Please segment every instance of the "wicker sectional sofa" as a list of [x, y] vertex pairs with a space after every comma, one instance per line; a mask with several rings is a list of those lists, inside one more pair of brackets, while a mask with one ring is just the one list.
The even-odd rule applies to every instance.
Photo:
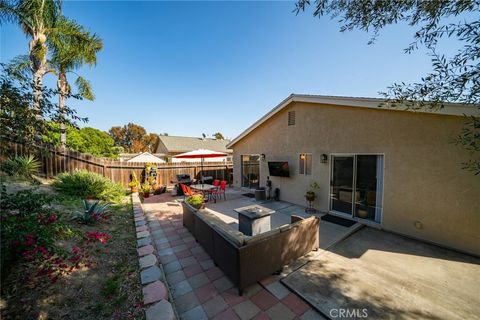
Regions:
[[214, 262], [236, 286], [241, 294], [245, 288], [281, 269], [284, 266], [311, 251], [319, 248], [319, 226], [320, 218], [312, 217], [287, 225], [282, 226], [261, 234], [253, 236], [247, 236], [237, 230], [220, 219], [208, 209], [198, 210], [183, 202], [183, 224], [212, 258]]

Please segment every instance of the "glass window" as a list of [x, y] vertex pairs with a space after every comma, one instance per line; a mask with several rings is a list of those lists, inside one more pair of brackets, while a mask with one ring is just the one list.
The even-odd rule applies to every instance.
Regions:
[[242, 181], [242, 187], [251, 188], [259, 188], [259, 179], [260, 155], [241, 155]]
[[299, 174], [302, 175], [311, 175], [312, 173], [312, 155], [310, 154], [305, 153], [301, 153], [299, 157]]

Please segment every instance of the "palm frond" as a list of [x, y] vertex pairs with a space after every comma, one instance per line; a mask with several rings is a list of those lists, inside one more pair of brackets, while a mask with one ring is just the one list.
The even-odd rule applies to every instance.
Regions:
[[17, 6], [15, 2], [14, 1], [0, 0], [0, 25], [4, 24], [5, 23], [18, 23], [19, 19], [19, 14], [17, 10]]
[[94, 100], [95, 98], [90, 84], [89, 81], [80, 76], [78, 76], [75, 82], [76, 85], [78, 89], [80, 95], [84, 98], [88, 100]]
[[59, 66], [62, 72], [66, 72], [76, 69], [84, 64], [96, 65], [97, 53], [102, 49], [103, 45], [101, 40], [96, 34], [92, 34], [89, 32], [75, 21], [62, 17], [58, 22], [55, 29], [50, 30], [48, 45], [52, 52], [52, 61]]
[[47, 29], [54, 28], [56, 23], [61, 14], [61, 0], [0, 0], [0, 24], [8, 22], [13, 23], [18, 23], [26, 34], [31, 36], [35, 33], [39, 32], [43, 32]]

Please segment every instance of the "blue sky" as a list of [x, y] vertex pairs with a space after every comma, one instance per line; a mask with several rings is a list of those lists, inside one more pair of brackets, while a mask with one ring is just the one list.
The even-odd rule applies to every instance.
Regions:
[[[104, 42], [104, 49], [99, 55], [96, 68], [83, 68], [78, 72], [91, 81], [97, 99], [92, 102], [85, 101], [73, 103], [80, 115], [90, 118], [88, 125], [107, 131], [111, 126], [133, 122], [144, 126], [148, 132], [192, 136], [209, 135], [219, 131], [232, 139], [291, 93], [377, 97], [378, 93], [394, 82], [411, 82], [417, 80], [431, 68], [429, 60], [422, 51], [407, 55], [402, 50], [411, 42], [414, 30], [404, 24], [385, 28], [375, 45], [367, 45], [369, 35], [359, 31], [340, 33], [338, 23], [325, 18], [315, 18], [308, 12], [296, 16], [293, 12], [294, 2], [119, 2], [77, 1], [64, 3], [64, 13], [100, 36]], [[26, 53], [29, 41], [15, 24], [1, 26], [1, 61], [6, 62], [16, 55]]]

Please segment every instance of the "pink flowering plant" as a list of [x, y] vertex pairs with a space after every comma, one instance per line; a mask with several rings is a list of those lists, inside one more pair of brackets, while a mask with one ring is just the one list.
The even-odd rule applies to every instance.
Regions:
[[97, 241], [103, 244], [107, 242], [111, 237], [109, 234], [98, 231], [87, 231], [85, 234], [85, 238], [87, 243], [95, 242]]
[[[1, 222], [1, 266], [2, 272], [9, 272], [10, 267], [18, 263], [25, 266], [24, 280], [34, 286], [56, 281], [61, 277], [69, 274], [80, 268], [88, 268], [93, 265], [89, 254], [94, 247], [104, 245], [112, 238], [109, 234], [96, 230], [80, 233], [66, 227], [59, 218], [59, 213], [52, 210], [50, 204], [53, 199], [43, 194], [38, 193], [33, 190], [20, 191], [13, 194], [8, 194], [3, 186], [0, 202], [1, 210], [0, 216]], [[84, 205], [91, 221], [105, 220], [106, 205], [100, 205], [96, 202]], [[68, 238], [69, 233], [78, 245], [69, 244], [60, 246], [58, 240], [62, 238]]]
[[39, 254], [54, 253], [58, 251], [55, 242], [58, 237], [62, 236], [66, 229], [62, 223], [58, 220], [58, 213], [51, 210], [48, 206], [51, 202], [52, 198], [46, 195], [38, 193], [33, 190], [28, 190], [20, 191], [14, 194], [7, 194], [4, 186], [2, 186], [0, 204], [1, 210], [0, 214], [1, 224], [1, 262], [2, 272], [6, 269], [14, 262], [20, 258], [30, 259], [34, 255]]

